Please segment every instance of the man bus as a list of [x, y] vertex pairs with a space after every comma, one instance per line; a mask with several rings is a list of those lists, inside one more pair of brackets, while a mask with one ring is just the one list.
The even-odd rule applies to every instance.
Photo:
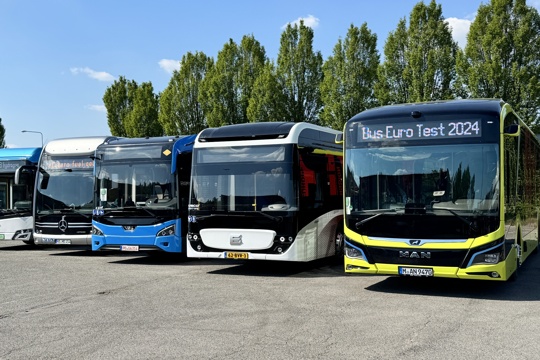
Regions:
[[294, 261], [310, 261], [342, 253], [343, 224], [342, 199], [342, 146], [334, 141], [338, 131], [306, 123], [280, 122], [238, 124], [203, 130], [197, 137], [194, 147], [189, 210], [188, 257], [202, 258], [249, 259]]
[[32, 201], [37, 164], [41, 152], [41, 148], [4, 148], [0, 150], [0, 240], [21, 240], [29, 245], [33, 243], [32, 229], [33, 227], [32, 206]]
[[365, 111], [348, 120], [344, 129], [345, 155], [345, 272], [350, 273], [498, 280], [508, 280], [530, 254], [538, 250], [538, 226], [540, 150], [536, 137], [508, 104], [500, 100], [487, 99], [483, 100], [459, 100], [385, 106]]
[[33, 211], [35, 224], [33, 234], [36, 245], [91, 245], [91, 219], [93, 206], [93, 175], [95, 151], [98, 145], [115, 137], [107, 136], [97, 136], [95, 137], [84, 137], [59, 139], [48, 142], [44, 148], [39, 161], [38, 170], [36, 181]]
[[95, 190], [95, 201], [96, 207], [93, 213], [92, 250], [146, 251], [150, 254], [169, 253], [185, 253], [185, 243], [187, 228], [187, 209], [191, 168], [191, 157], [195, 134], [186, 136], [167, 136], [163, 137], [119, 139], [105, 143], [99, 146], [96, 152]]

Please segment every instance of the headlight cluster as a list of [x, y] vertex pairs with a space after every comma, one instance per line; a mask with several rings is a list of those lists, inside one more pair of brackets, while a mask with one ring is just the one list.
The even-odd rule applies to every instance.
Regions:
[[294, 237], [290, 236], [285, 236], [281, 235], [283, 236], [279, 236], [275, 237], [279, 240], [280, 243], [292, 243], [294, 241]]
[[170, 236], [175, 234], [175, 225], [173, 224], [163, 229], [157, 233], [157, 236]]
[[32, 229], [23, 229], [15, 232], [13, 239], [18, 240], [29, 240], [31, 237], [32, 233]]
[[100, 229], [93, 225], [92, 228], [91, 234], [94, 235], [100, 236], [104, 236], [104, 234]]
[[505, 258], [504, 247], [504, 241], [494, 245], [490, 243], [490, 247], [477, 253], [473, 255], [471, 260], [468, 266], [474, 265], [485, 264], [489, 265], [496, 264], [503, 260]]
[[345, 255], [349, 258], [363, 260], [367, 260], [364, 255], [363, 251], [358, 248], [353, 246], [347, 242], [345, 242]]

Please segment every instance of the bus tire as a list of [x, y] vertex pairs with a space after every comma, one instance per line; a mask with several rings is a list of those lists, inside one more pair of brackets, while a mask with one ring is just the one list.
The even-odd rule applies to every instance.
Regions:
[[343, 230], [340, 228], [336, 231], [335, 238], [335, 257], [339, 259], [343, 257], [344, 255], [344, 243], [345, 238]]
[[27, 245], [34, 246], [35, 246], [35, 243], [33, 239], [29, 239], [31, 240], [23, 240], [21, 241]]

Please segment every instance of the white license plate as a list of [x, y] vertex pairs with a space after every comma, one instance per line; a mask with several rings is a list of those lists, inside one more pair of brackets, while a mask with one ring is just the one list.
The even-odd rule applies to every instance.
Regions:
[[407, 276], [427, 277], [431, 277], [435, 275], [432, 268], [419, 268], [403, 267], [399, 267], [398, 270], [400, 275]]
[[55, 244], [62, 245], [71, 245], [71, 240], [69, 239], [56, 239], [55, 242]]
[[139, 251], [139, 246], [129, 245], [122, 245], [121, 247], [121, 251], [135, 251], [133, 252]]

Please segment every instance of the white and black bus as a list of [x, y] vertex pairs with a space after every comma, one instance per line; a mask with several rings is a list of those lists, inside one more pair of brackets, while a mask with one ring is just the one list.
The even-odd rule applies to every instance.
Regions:
[[194, 145], [190, 194], [187, 255], [194, 258], [218, 258], [296, 261], [308, 261], [342, 254], [343, 224], [342, 145], [334, 142], [339, 131], [307, 123], [278, 122], [240, 124], [204, 129], [197, 137]]

